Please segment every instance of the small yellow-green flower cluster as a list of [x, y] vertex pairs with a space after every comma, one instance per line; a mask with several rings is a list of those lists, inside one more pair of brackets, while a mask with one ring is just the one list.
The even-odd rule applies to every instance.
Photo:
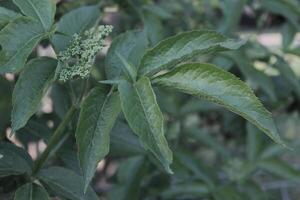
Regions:
[[102, 25], [100, 26], [91, 28], [83, 33], [82, 35], [74, 34], [70, 44], [67, 49], [61, 52], [58, 56], [59, 65], [58, 78], [60, 80], [65, 81], [76, 78], [86, 78], [89, 74], [94, 62], [96, 55], [104, 46], [104, 38], [111, 32], [113, 27], [109, 25]]

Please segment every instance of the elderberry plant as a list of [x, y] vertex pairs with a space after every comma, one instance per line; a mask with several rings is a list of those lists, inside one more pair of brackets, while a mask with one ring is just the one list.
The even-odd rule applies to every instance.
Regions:
[[[284, 27], [285, 37], [282, 52], [273, 51], [254, 41], [241, 39], [235, 32], [247, 1], [218, 1], [225, 20], [221, 21], [217, 31], [204, 30], [203, 25], [214, 28], [216, 19], [211, 20], [203, 6], [216, 5], [212, 3], [198, 3], [189, 3], [175, 0], [163, 6], [165, 1], [99, 1], [94, 0], [76, 1], [31, 0], [5, 0], [0, 9], [0, 72], [1, 76], [0, 123], [0, 199], [31, 200], [57, 199], [92, 200], [101, 198], [110, 200], [161, 199], [267, 200], [261, 182], [267, 178], [256, 177], [262, 170], [296, 182], [300, 180], [300, 172], [278, 158], [291, 145], [297, 148], [297, 142], [286, 144], [279, 134], [270, 109], [280, 110], [293, 108], [300, 96], [299, 80], [282, 54], [286, 53], [297, 54], [297, 48], [292, 48], [291, 41], [296, 33], [300, 11], [294, 2], [277, 0], [273, 1], [266, 0], [246, 8], [257, 8], [283, 15], [289, 23]], [[262, 65], [275, 74], [280, 73], [278, 80], [257, 69]], [[102, 18], [102, 13], [117, 10], [122, 17], [111, 16]], [[41, 143], [46, 147], [35, 154], [30, 150], [35, 143], [39, 147]], [[44, 57], [40, 52], [45, 46], [49, 53]], [[187, 9], [194, 18], [187, 22]], [[229, 11], [233, 7], [237, 13], [234, 17]], [[109, 50], [98, 54], [108, 44]], [[118, 17], [119, 23], [109, 21]], [[215, 7], [208, 10], [215, 13]], [[202, 26], [192, 26], [199, 22]]]

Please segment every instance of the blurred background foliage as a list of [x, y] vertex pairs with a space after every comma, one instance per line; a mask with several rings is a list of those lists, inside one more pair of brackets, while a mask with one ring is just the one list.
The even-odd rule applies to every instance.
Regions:
[[[101, 6], [102, 24], [110, 24], [114, 26], [114, 30], [107, 42], [107, 49], [112, 39], [127, 30], [142, 29], [146, 31], [151, 47], [164, 38], [183, 31], [211, 29], [232, 37], [240, 37], [248, 40], [247, 45], [236, 51], [209, 55], [193, 58], [201, 62], [210, 62], [231, 72], [249, 84], [266, 107], [272, 112], [281, 135], [293, 150], [283, 149], [266, 137], [256, 128], [240, 117], [214, 104], [172, 91], [156, 89], [159, 103], [166, 120], [166, 136], [174, 153], [173, 175], [166, 174], [155, 161], [140, 145], [136, 137], [131, 131], [121, 115], [111, 134], [111, 150], [109, 156], [99, 164], [98, 171], [93, 181], [93, 187], [101, 198], [111, 200], [152, 200], [156, 199], [215, 200], [294, 200], [300, 199], [300, 137], [299, 133], [300, 127], [300, 35], [300, 0], [101, 0], [62, 0], [57, 2], [57, 20], [66, 13], [81, 6], [98, 4]], [[70, 88], [60, 84], [53, 86], [44, 99], [39, 112], [31, 118], [28, 124], [13, 137], [9, 137], [10, 128], [11, 95], [14, 84], [18, 77], [10, 74], [0, 77], [0, 140], [9, 140], [27, 149], [32, 157], [39, 155], [71, 103]], [[70, 134], [57, 154], [48, 162], [66, 167], [80, 173], [77, 159], [74, 135], [75, 125], [68, 128]], [[16, 184], [22, 183], [22, 177], [13, 176], [0, 179], [0, 199], [10, 197]], [[90, 81], [91, 85], [105, 79], [104, 66], [105, 49], [98, 57]], [[51, 51], [48, 41], [43, 41], [42, 45], [33, 53], [38, 55]], [[17, 10], [9, 0], [0, 0], [1, 6]], [[73, 81], [74, 89], [78, 83]]]

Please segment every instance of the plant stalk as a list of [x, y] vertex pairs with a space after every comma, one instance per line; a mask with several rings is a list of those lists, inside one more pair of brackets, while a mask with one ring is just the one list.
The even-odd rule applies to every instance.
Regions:
[[67, 126], [71, 120], [76, 110], [76, 106], [74, 105], [72, 105], [66, 114], [63, 120], [57, 128], [53, 135], [52, 136], [45, 150], [41, 155], [35, 162], [34, 168], [33, 170], [33, 174], [36, 174], [42, 167], [47, 160], [51, 153], [52, 155], [59, 147], [62, 143], [60, 142], [62, 138], [64, 138], [66, 134], [65, 130]]

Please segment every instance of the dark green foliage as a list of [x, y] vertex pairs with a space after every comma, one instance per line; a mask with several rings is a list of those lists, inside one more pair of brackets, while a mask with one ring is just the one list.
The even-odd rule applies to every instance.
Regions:
[[[172, 0], [161, 1], [147, 0], [78, 0], [74, 1], [34, 0], [1, 0], [0, 6], [0, 199], [31, 200], [46, 200], [55, 198], [78, 200], [106, 199], [111, 200], [269, 200], [280, 200], [282, 195], [298, 199], [300, 182], [299, 159], [295, 156], [299, 153], [300, 139], [297, 135], [299, 129], [300, 71], [295, 68], [300, 62], [300, 45], [294, 41], [299, 31], [300, 8], [298, 0], [216, 0], [190, 1]], [[282, 35], [281, 46], [271, 47], [256, 39], [266, 26]], [[245, 28], [258, 35], [246, 40]], [[99, 25], [113, 25], [114, 29], [110, 36], [106, 37], [112, 27]]]

